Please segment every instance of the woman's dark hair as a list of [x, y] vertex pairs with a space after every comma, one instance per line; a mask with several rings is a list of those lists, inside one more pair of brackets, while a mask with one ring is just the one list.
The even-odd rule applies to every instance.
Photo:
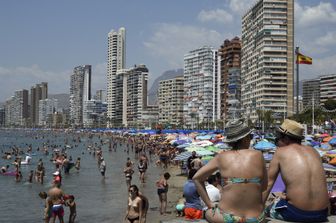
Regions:
[[137, 196], [139, 196], [139, 190], [137, 186], [135, 185], [131, 185], [129, 188], [129, 190], [132, 189], [134, 190]]
[[165, 174], [164, 172], [164, 177], [167, 181], [169, 179], [171, 175], [167, 172]]

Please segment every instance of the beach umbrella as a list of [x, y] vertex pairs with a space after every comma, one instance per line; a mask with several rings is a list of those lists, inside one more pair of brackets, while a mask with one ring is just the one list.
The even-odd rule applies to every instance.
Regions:
[[336, 157], [335, 157], [331, 159], [328, 163], [334, 166], [336, 166]]
[[336, 167], [332, 165], [325, 163], [323, 163], [324, 170], [327, 171], [332, 172], [336, 172]]
[[328, 136], [322, 139], [324, 140], [321, 141], [325, 142], [328, 142], [333, 138], [330, 136]]
[[222, 149], [228, 149], [231, 147], [225, 143], [221, 142], [216, 144], [215, 143], [215, 147]]
[[285, 190], [285, 185], [280, 174], [279, 174], [271, 190], [271, 192], [284, 192]]
[[182, 149], [183, 149], [191, 145], [190, 143], [186, 143], [184, 144], [179, 145], [175, 148]]
[[197, 152], [196, 150], [196, 154], [199, 156], [203, 156], [201, 157], [206, 156], [214, 155], [214, 152], [206, 150], [198, 150]]
[[206, 149], [206, 150], [214, 152], [218, 152], [222, 150], [217, 147], [213, 146], [208, 146], [204, 148]]
[[263, 158], [264, 156], [265, 161], [271, 161], [273, 157], [273, 154], [267, 153], [263, 153]]
[[192, 152], [188, 151], [184, 152], [183, 152], [177, 155], [173, 160], [178, 161], [184, 161], [188, 159], [192, 154]]
[[210, 160], [214, 158], [213, 156], [205, 156], [201, 158], [203, 159], [202, 160], [203, 164], [207, 164]]
[[321, 137], [327, 137], [331, 136], [327, 133], [324, 133], [319, 136]]
[[195, 139], [200, 140], [209, 140], [213, 137], [210, 135], [199, 135], [198, 137], [197, 135]]
[[333, 137], [328, 143], [333, 146], [335, 146], [336, 144], [336, 137]]
[[260, 141], [253, 146], [254, 148], [254, 149], [263, 151], [275, 149], [276, 147], [277, 146], [273, 143], [265, 141]]

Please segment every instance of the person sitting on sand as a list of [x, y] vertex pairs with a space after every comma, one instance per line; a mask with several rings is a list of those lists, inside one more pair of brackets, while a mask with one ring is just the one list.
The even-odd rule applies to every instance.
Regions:
[[268, 208], [270, 217], [286, 221], [295, 222], [322, 222], [327, 221], [329, 200], [325, 175], [321, 159], [317, 151], [313, 147], [301, 145], [301, 142], [304, 137], [304, 127], [299, 123], [292, 120], [286, 119], [277, 130], [276, 143], [278, 147], [270, 164], [268, 172], [268, 185], [267, 189], [263, 194], [263, 200], [266, 201], [279, 173], [280, 173], [286, 188], [286, 199], [277, 199], [272, 206]]
[[184, 210], [186, 201], [187, 200], [183, 197], [179, 199], [177, 203], [175, 209], [176, 207], [176, 213], [177, 211], [176, 217], [180, 217], [184, 216]]
[[203, 216], [202, 207], [199, 193], [197, 191], [196, 186], [193, 180], [192, 179], [195, 174], [196, 174], [197, 170], [193, 169], [190, 169], [188, 173], [188, 179], [183, 188], [183, 196], [185, 197], [186, 201], [184, 210], [184, 214], [186, 219], [201, 219]]
[[[229, 144], [232, 149], [228, 151], [218, 154], [197, 172], [193, 178], [198, 192], [205, 203], [208, 209], [205, 214], [206, 219], [210, 222], [249, 222], [258, 223], [264, 221], [264, 204], [262, 198], [262, 193], [267, 187], [267, 173], [263, 156], [261, 152], [250, 148], [251, 132], [253, 131], [246, 125], [244, 120], [235, 120], [229, 122], [225, 131], [226, 137], [223, 141]], [[208, 176], [219, 170], [222, 177], [227, 178], [226, 185], [223, 186], [220, 201], [217, 205], [211, 201], [205, 187], [204, 183]]]

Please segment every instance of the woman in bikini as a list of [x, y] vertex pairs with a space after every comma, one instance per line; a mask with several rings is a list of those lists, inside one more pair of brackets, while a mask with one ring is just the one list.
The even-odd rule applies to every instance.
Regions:
[[127, 162], [126, 165], [126, 169], [125, 167], [124, 172], [126, 180], [127, 188], [129, 188], [131, 184], [132, 178], [132, 174], [133, 176], [134, 171], [132, 167], [132, 163], [131, 162]]
[[[206, 219], [210, 222], [215, 223], [224, 223], [228, 222], [233, 223], [243, 222], [256, 223], [264, 222], [264, 205], [262, 199], [262, 193], [267, 187], [267, 174], [264, 159], [261, 152], [249, 148], [251, 137], [251, 130], [244, 124], [243, 120], [238, 120], [228, 123], [226, 130], [226, 139], [222, 141], [229, 143], [232, 149], [221, 153], [216, 156], [198, 171], [193, 178], [198, 192], [208, 209], [205, 214]], [[204, 182], [206, 178], [218, 170], [222, 177], [226, 179], [226, 183], [221, 190], [221, 199], [217, 205], [211, 202], [205, 189]]]
[[162, 215], [166, 213], [167, 200], [168, 186], [168, 179], [170, 178], [170, 174], [167, 172], [163, 174], [163, 176], [156, 182], [158, 197], [159, 195], [160, 205], [160, 214]]
[[138, 223], [142, 222], [143, 212], [143, 202], [139, 194], [139, 191], [137, 186], [135, 185], [131, 185], [129, 188], [128, 208], [126, 214], [125, 218], [126, 222], [133, 223]]

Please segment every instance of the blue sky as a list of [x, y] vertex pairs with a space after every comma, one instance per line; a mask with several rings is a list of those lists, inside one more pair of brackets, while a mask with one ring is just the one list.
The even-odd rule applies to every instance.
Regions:
[[[126, 58], [127, 68], [137, 64], [146, 64], [150, 72], [150, 84], [165, 71], [170, 69], [183, 68], [183, 55], [189, 51], [205, 45], [212, 46], [218, 48], [225, 39], [230, 39], [236, 36], [241, 36], [241, 17], [247, 9], [253, 5], [254, 0], [152, 0], [59, 0], [55, 1], [47, 0], [34, 0], [24, 1], [12, 0], [1, 2], [0, 13], [0, 26], [1, 30], [0, 41], [0, 101], [4, 101], [14, 94], [14, 90], [29, 89], [34, 84], [44, 81], [49, 82], [49, 93], [69, 93], [70, 78], [73, 68], [80, 65], [89, 64], [93, 66], [92, 74], [93, 90], [106, 88], [106, 71], [107, 35], [112, 29], [116, 30], [122, 27], [126, 27], [126, 43], [127, 47]], [[313, 57], [313, 66], [300, 66], [300, 79], [308, 79], [324, 74], [336, 73], [336, 10], [335, 1], [329, 0], [320, 1], [316, 0], [295, 0], [295, 44], [299, 46], [303, 54]]]

